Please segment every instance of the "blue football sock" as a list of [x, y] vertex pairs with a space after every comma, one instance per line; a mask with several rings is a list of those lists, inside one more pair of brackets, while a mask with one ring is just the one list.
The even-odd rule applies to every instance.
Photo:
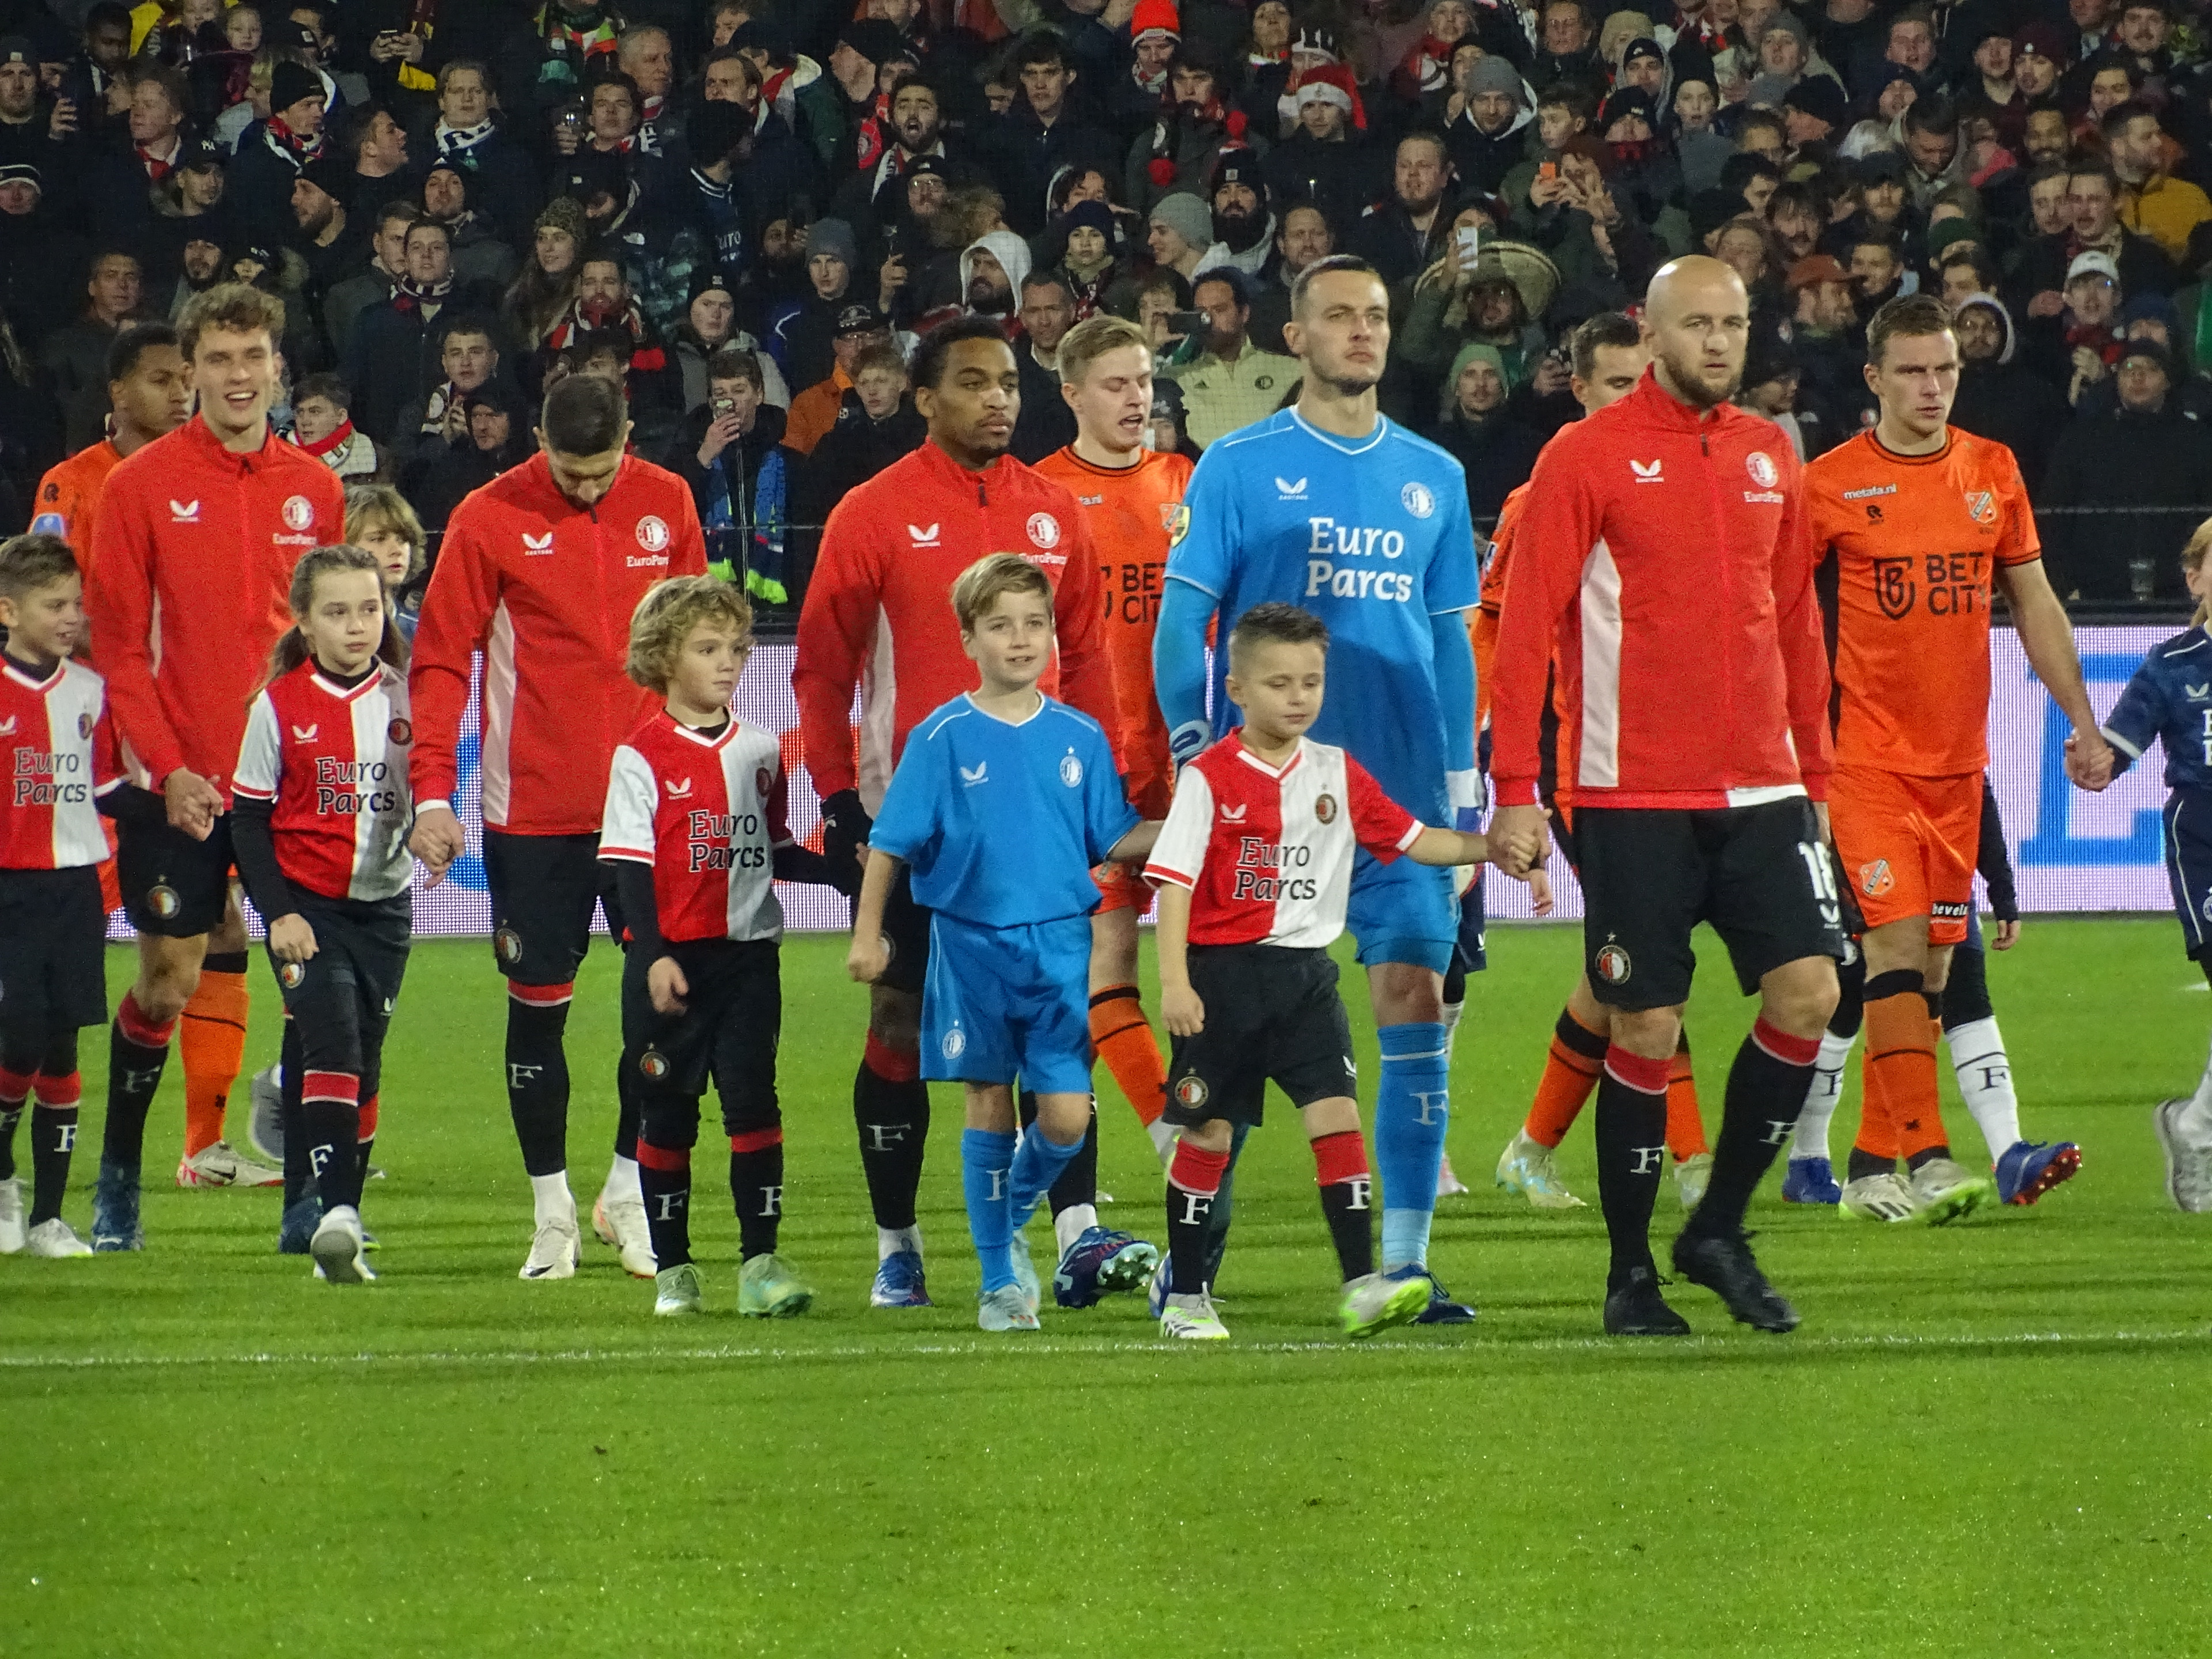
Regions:
[[1011, 1257], [1012, 1236], [1011, 1170], [1016, 1149], [1014, 1133], [972, 1129], [964, 1129], [962, 1139], [963, 1188], [972, 1237], [981, 1268], [983, 1290], [988, 1292], [1016, 1284]]
[[1065, 1168], [1084, 1147], [1084, 1133], [1064, 1146], [1053, 1142], [1038, 1125], [1032, 1123], [1021, 1137], [1012, 1163], [1011, 1189], [1012, 1224], [1018, 1228], [1026, 1224], [1041, 1197], [1051, 1188]]
[[1375, 1117], [1375, 1158], [1383, 1188], [1382, 1269], [1426, 1261], [1437, 1183], [1449, 1121], [1449, 1065], [1446, 1028], [1440, 1023], [1410, 1023], [1382, 1027], [1377, 1032], [1382, 1058]]

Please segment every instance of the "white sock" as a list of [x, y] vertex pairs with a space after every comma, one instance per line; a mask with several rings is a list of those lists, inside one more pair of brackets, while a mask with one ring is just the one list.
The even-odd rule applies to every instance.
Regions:
[[2212, 1141], [2212, 1058], [2208, 1058], [2206, 1069], [2193, 1095], [2176, 1117], [2176, 1126], [2191, 1143], [2201, 1145]]
[[531, 1176], [536, 1225], [543, 1225], [551, 1221], [565, 1220], [574, 1223], [575, 1213], [574, 1200], [569, 1189], [565, 1170], [549, 1175]]
[[1070, 1206], [1054, 1217], [1053, 1224], [1059, 1252], [1064, 1255], [1085, 1230], [1100, 1225], [1096, 1207], [1089, 1204]]
[[1171, 1163], [1179, 1133], [1176, 1127], [1159, 1117], [1145, 1127], [1164, 1167]]
[[1448, 1066], [1452, 1059], [1457, 1029], [1464, 1012], [1465, 1005], [1463, 1001], [1443, 1004], [1443, 1023], [1444, 1030], [1445, 1055]]
[[615, 1199], [629, 1198], [642, 1203], [641, 1185], [639, 1167], [635, 1158], [628, 1158], [617, 1155], [612, 1159], [604, 1188], [604, 1196]]
[[1857, 1034], [1847, 1037], [1824, 1031], [1805, 1102], [1801, 1110], [1789, 1155], [1791, 1158], [1826, 1158], [1829, 1157], [1829, 1128], [1840, 1101], [1844, 1072]]
[[2021, 1138], [2018, 1105], [2002, 1034], [1993, 1017], [1961, 1024], [1944, 1034], [1961, 1097], [1984, 1137], [1993, 1163]]
[[902, 1251], [911, 1251], [918, 1255], [922, 1253], [922, 1238], [917, 1224], [899, 1229], [878, 1228], [879, 1261]]

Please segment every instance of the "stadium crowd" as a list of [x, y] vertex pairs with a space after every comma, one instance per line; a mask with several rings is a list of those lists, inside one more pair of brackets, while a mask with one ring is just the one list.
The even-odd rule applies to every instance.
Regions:
[[756, 599], [795, 602], [818, 526], [842, 495], [922, 441], [904, 369], [919, 332], [963, 310], [1001, 319], [1024, 369], [1017, 457], [1038, 461], [1074, 435], [1050, 369], [1066, 329], [1103, 309], [1140, 322], [1165, 361], [1157, 442], [1192, 453], [1282, 404], [1298, 374], [1281, 340], [1291, 278], [1333, 252], [1364, 256], [1389, 281], [1395, 325], [1382, 408], [1461, 459], [1478, 524], [1528, 476], [1541, 443], [1576, 415], [1564, 342], [1590, 315], [1636, 305], [1664, 259], [1710, 251], [1741, 273], [1756, 313], [1741, 403], [1779, 422], [1809, 459], [1870, 422], [1863, 325], [1885, 300], [1920, 290], [1956, 308], [1966, 362], [1955, 423], [2012, 447], [2039, 508], [2136, 507], [2125, 520], [2045, 514], [2058, 591], [2093, 602], [2180, 597], [2173, 557], [2198, 505], [2212, 498], [2212, 76], [2201, 9], [2157, 0], [1968, 0], [1952, 5], [1717, 0], [1600, 16], [1584, 0], [1285, 4], [1176, 0], [330, 0], [167, 5], [8, 0], [0, 16], [0, 531], [28, 526], [46, 470], [102, 437], [117, 334], [230, 278], [276, 293], [287, 312], [278, 427], [347, 480], [396, 483], [434, 536], [461, 496], [532, 450], [535, 401], [562, 376], [596, 373], [624, 385], [638, 453], [685, 476], [708, 532], [734, 532]]

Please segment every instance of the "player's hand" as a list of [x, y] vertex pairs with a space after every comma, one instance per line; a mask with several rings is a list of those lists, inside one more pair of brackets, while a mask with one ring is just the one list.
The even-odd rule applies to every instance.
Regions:
[[1203, 1033], [1206, 1015], [1202, 1000], [1192, 988], [1186, 984], [1177, 987], [1164, 988], [1162, 998], [1163, 1018], [1171, 1036], [1191, 1037]]
[[651, 1001], [655, 1012], [665, 1017], [673, 1017], [687, 1012], [688, 981], [677, 960], [671, 956], [663, 956], [653, 962], [647, 969], [647, 987]]
[[2100, 792], [2110, 785], [2113, 775], [2114, 757], [2111, 745], [2100, 732], [2093, 729], [2087, 732], [2070, 735], [2064, 744], [2064, 767], [2070, 781], [2091, 793]]
[[849, 977], [858, 982], [873, 984], [888, 970], [890, 955], [887, 942], [880, 934], [866, 939], [856, 934], [848, 950], [847, 966]]
[[823, 853], [830, 866], [831, 884], [848, 898], [857, 898], [864, 874], [866, 845], [872, 830], [872, 820], [866, 810], [856, 790], [838, 791], [820, 803], [823, 826]]
[[270, 952], [279, 962], [288, 963], [303, 963], [318, 954], [319, 945], [313, 927], [303, 917], [295, 913], [277, 918], [269, 924], [267, 937]]
[[1999, 951], [2009, 951], [2019, 942], [2022, 925], [2018, 918], [1997, 921], [1989, 939], [1993, 949]]
[[1542, 808], [1534, 805], [1502, 806], [1492, 816], [1488, 836], [1497, 850], [1492, 860], [1508, 875], [1516, 879], [1526, 879], [1530, 870], [1542, 862], [1548, 853], [1548, 835]]
[[198, 841], [205, 841], [211, 832], [216, 817], [224, 809], [222, 794], [207, 779], [180, 767], [165, 779], [162, 790], [168, 823]]
[[434, 886], [442, 880], [453, 860], [465, 849], [465, 836], [456, 816], [447, 807], [434, 806], [424, 810], [418, 817], [409, 840], [410, 851], [424, 864], [429, 873], [428, 884]]

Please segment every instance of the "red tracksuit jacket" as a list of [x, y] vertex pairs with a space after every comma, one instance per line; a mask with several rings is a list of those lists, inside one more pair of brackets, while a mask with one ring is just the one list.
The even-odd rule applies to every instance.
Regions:
[[[1054, 585], [1059, 660], [1039, 686], [1115, 731], [1115, 690], [1100, 632], [1097, 560], [1084, 511], [1068, 491], [1008, 456], [975, 473], [963, 468], [934, 443], [927, 442], [843, 498], [829, 517], [801, 614], [793, 686], [799, 708], [806, 766], [819, 798], [856, 787], [871, 813], [878, 809], [909, 730], [932, 711], [978, 684], [975, 666], [964, 654], [950, 594], [956, 578], [988, 553], [1015, 550], [1041, 568]], [[855, 768], [850, 721], [855, 686], [863, 698], [859, 763]]]
[[1662, 390], [1650, 370], [1632, 394], [1559, 432], [1540, 456], [1517, 526], [1496, 647], [1492, 768], [1500, 805], [1535, 804], [1546, 679], [1556, 643], [1559, 707], [1574, 722], [1577, 806], [1708, 810], [1800, 793], [1824, 800], [1832, 757], [1827, 718], [1830, 688], [1801, 470], [1787, 436], [1769, 422], [1726, 405], [1704, 418]]
[[104, 676], [131, 781], [154, 791], [180, 766], [209, 779], [228, 800], [250, 703], [266, 676], [270, 650], [290, 622], [288, 598], [293, 569], [306, 550], [343, 539], [343, 489], [321, 463], [271, 434], [256, 453], [233, 454], [197, 415], [179, 429], [140, 448], [111, 471], [100, 493], [86, 594], [94, 663]]
[[483, 652], [482, 805], [486, 826], [523, 835], [597, 834], [601, 827], [606, 781], [615, 747], [654, 712], [658, 699], [624, 674], [631, 616], [647, 588], [665, 578], [706, 574], [705, 544], [689, 488], [674, 474], [633, 457], [624, 459], [609, 493], [591, 508], [577, 507], [560, 492], [541, 453], [465, 497], [450, 519], [413, 642], [409, 686], [415, 729], [410, 774], [417, 809], [451, 802], [457, 782], [456, 748], [469, 690], [472, 653]]

